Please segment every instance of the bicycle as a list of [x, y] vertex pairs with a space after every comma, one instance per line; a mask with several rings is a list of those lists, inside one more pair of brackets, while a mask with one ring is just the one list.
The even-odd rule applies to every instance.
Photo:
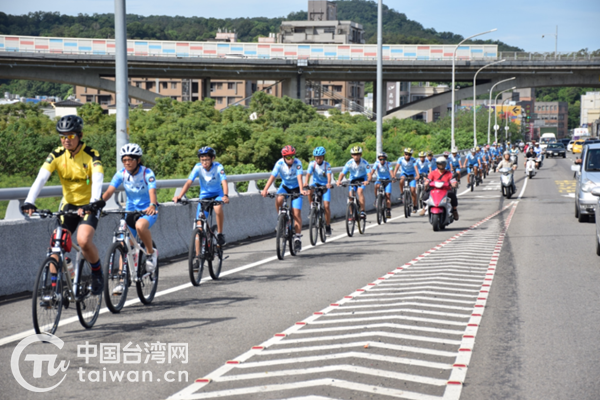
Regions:
[[425, 193], [424, 182], [424, 177], [422, 176], [421, 175], [417, 182], [416, 188], [417, 202], [417, 209], [419, 210], [424, 208], [424, 206], [425, 202], [423, 198]]
[[282, 205], [279, 210], [276, 235], [276, 246], [277, 256], [279, 260], [283, 260], [285, 255], [286, 243], [289, 243], [290, 253], [292, 256], [296, 256], [297, 252], [294, 245], [294, 218], [288, 205], [288, 198], [291, 198], [292, 201], [297, 198], [303, 195], [300, 193], [294, 193], [276, 194], [268, 193], [269, 198], [274, 198], [278, 196], [283, 196], [284, 200]]
[[[32, 313], [34, 329], [37, 334], [45, 333], [54, 334], [58, 327], [63, 307], [67, 309], [71, 303], [75, 302], [78, 318], [82, 326], [87, 329], [91, 329], [97, 320], [102, 302], [102, 293], [94, 296], [91, 291], [92, 281], [92, 273], [91, 266], [83, 256], [81, 248], [67, 239], [68, 231], [59, 225], [53, 233], [47, 255], [37, 274], [33, 289], [32, 300]], [[77, 211], [61, 211], [53, 214], [50, 210], [38, 210], [33, 213], [38, 214], [41, 218], [52, 217], [59, 217], [69, 215], [77, 215]], [[65, 254], [71, 252], [71, 247], [77, 251], [75, 265], [76, 267], [72, 278], [68, 263], [68, 259]], [[56, 273], [53, 277], [52, 268]]]
[[323, 194], [330, 190], [325, 186], [316, 186], [312, 188], [308, 187], [303, 188], [306, 190], [312, 189], [312, 195], [311, 208], [309, 218], [309, 228], [311, 245], [315, 246], [319, 236], [322, 243], [326, 243], [326, 225], [325, 210], [323, 204]]
[[404, 208], [405, 218], [408, 218], [412, 214], [414, 205], [413, 202], [410, 187], [410, 183], [414, 178], [413, 174], [410, 176], [406, 176], [404, 180], [403, 197]]
[[366, 218], [361, 218], [360, 213], [360, 205], [358, 199], [356, 195], [356, 187], [362, 186], [362, 183], [356, 183], [344, 182], [341, 186], [348, 187], [354, 187], [354, 189], [349, 192], [349, 198], [347, 203], [346, 220], [346, 230], [349, 237], [353, 236], [355, 225], [358, 225], [358, 230], [361, 235], [365, 232]]
[[[107, 308], [113, 313], [119, 313], [125, 304], [129, 287], [135, 281], [137, 296], [144, 305], [150, 305], [156, 293], [159, 277], [159, 267], [157, 259], [157, 264], [152, 272], [146, 271], [146, 261], [148, 256], [144, 244], [138, 236], [135, 241], [125, 219], [125, 214], [131, 214], [135, 217], [145, 215], [139, 211], [134, 212], [121, 210], [107, 210], [102, 212], [102, 216], [116, 214], [121, 216], [118, 226], [113, 235], [113, 242], [107, 253], [104, 265], [104, 292]], [[120, 285], [122, 291], [114, 290]], [[154, 241], [152, 246], [156, 249]]]
[[477, 178], [475, 175], [475, 168], [471, 166], [471, 170], [468, 175], [468, 185], [471, 191], [474, 191], [474, 186], [475, 188]]
[[387, 200], [385, 191], [385, 187], [389, 184], [396, 181], [395, 179], [379, 179], [379, 186], [377, 191], [376, 204], [377, 223], [380, 225], [382, 222], [387, 224], [387, 215], [386, 211], [387, 207]]
[[201, 210], [200, 215], [195, 218], [193, 225], [193, 232], [188, 255], [188, 270], [191, 283], [195, 286], [199, 286], [201, 282], [205, 263], [207, 264], [209, 273], [213, 280], [219, 280], [220, 274], [224, 258], [222, 246], [218, 244], [217, 235], [216, 236], [217, 229], [216, 224], [213, 224], [213, 212], [214, 206], [223, 204], [223, 202], [212, 199], [187, 199], [183, 198], [181, 202], [182, 206], [191, 203], [197, 203], [201, 204]]

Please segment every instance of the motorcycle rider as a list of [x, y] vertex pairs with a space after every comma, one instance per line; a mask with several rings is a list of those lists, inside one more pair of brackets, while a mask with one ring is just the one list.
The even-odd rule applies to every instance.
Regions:
[[[428, 198], [429, 194], [430, 182], [434, 181], [442, 181], [449, 184], [454, 188], [456, 188], [457, 183], [452, 174], [449, 170], [446, 170], [447, 161], [445, 157], [441, 156], [436, 158], [436, 162], [437, 168], [431, 172], [429, 174], [425, 181], [426, 195], [425, 202]], [[447, 193], [448, 198], [450, 198], [452, 207], [452, 213], [454, 220], [458, 221], [459, 217], [457, 209], [458, 203], [456, 194], [454, 190], [449, 190]]]
[[536, 169], [537, 167], [537, 154], [535, 151], [535, 147], [533, 142], [527, 149], [525, 156], [524, 165], [525, 168], [527, 164], [527, 160], [530, 158], [534, 158], [532, 159], [536, 160]]
[[516, 191], [516, 186], [514, 180], [514, 172], [517, 168], [517, 162], [513, 163], [510, 159], [511, 155], [510, 151], [505, 151], [503, 155], [503, 159], [499, 164], [497, 168], [499, 170], [503, 168], [508, 168], [512, 170], [511, 175], [513, 175], [512, 178], [512, 183], [513, 193], [517, 192]]
[[514, 143], [513, 143], [510, 150], [509, 151], [510, 156], [514, 156], [515, 158], [515, 164], [518, 164], [518, 158], [519, 150]]

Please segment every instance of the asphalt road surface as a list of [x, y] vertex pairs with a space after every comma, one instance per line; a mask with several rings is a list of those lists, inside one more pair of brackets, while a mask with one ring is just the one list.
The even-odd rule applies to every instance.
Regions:
[[0, 399], [41, 398], [47, 399], [122, 398], [143, 400], [173, 398], [290, 399], [386, 399], [600, 399], [600, 310], [600, 280], [594, 222], [578, 223], [574, 216], [571, 159], [548, 159], [534, 178], [525, 182], [522, 165], [516, 173], [518, 191], [510, 201], [501, 197], [498, 174], [493, 174], [472, 192], [461, 186], [459, 201], [460, 219], [441, 232], [434, 232], [426, 217], [403, 217], [401, 208], [394, 208], [392, 221], [378, 226], [372, 214], [365, 234], [347, 238], [342, 221], [333, 224], [334, 232], [326, 244], [311, 247], [305, 230], [303, 251], [297, 256], [276, 261], [274, 236], [228, 245], [221, 279], [190, 286], [185, 257], [162, 264], [157, 296], [148, 307], [137, 302], [134, 289], [129, 292], [130, 303], [117, 315], [104, 310], [92, 330], [82, 329], [72, 308], [64, 311], [56, 336], [65, 344], [61, 347], [39, 342], [17, 347], [18, 343], [31, 334], [31, 299], [15, 298], [0, 302]]

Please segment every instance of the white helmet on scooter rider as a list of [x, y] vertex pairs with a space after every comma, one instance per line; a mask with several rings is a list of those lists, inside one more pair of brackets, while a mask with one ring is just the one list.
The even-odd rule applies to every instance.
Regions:
[[443, 156], [439, 156], [441, 157], [436, 158], [436, 164], [441, 165], [443, 165], [444, 169], [446, 167], [447, 161], [445, 157]]
[[510, 152], [508, 151], [506, 151], [502, 154], [505, 155], [510, 155]]

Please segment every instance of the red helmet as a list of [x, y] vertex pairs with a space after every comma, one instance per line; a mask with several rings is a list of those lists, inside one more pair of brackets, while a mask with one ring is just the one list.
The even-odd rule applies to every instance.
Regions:
[[295, 155], [296, 153], [296, 149], [292, 146], [288, 145], [283, 148], [281, 152], [282, 156], [285, 157], [291, 155]]

